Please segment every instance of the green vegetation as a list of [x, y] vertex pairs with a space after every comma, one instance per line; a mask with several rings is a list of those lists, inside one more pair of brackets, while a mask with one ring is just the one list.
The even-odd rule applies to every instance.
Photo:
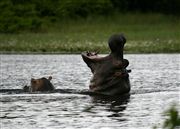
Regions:
[[63, 19], [67, 18], [72, 19], [87, 18], [94, 15], [101, 16], [109, 16], [115, 13], [128, 13], [132, 12], [149, 13], [159, 13], [171, 15], [180, 16], [180, 0], [150, 0], [146, 1], [142, 0], [89, 0], [34, 0], [0, 0], [0, 32], [5, 33], [16, 33], [25, 30], [36, 32], [41, 30], [45, 24], [50, 23], [54, 24], [59, 22]]
[[[180, 125], [180, 118], [179, 113], [175, 105], [174, 104], [171, 108], [164, 113], [167, 117], [163, 123], [163, 129], [179, 129]], [[157, 126], [155, 126], [154, 129], [157, 129]]]
[[48, 23], [42, 27], [43, 29], [37, 33], [33, 32], [25, 31], [21, 31], [21, 33], [9, 34], [0, 34], [0, 52], [30, 52], [67, 53], [79, 53], [83, 51], [89, 50], [91, 51], [96, 50], [100, 50], [100, 52], [106, 53], [109, 51], [107, 45], [108, 38], [115, 33], [124, 33], [127, 39], [127, 43], [125, 46], [125, 52], [128, 53], [180, 53], [180, 18], [174, 16], [158, 14], [139, 14], [141, 13], [131, 14], [127, 13], [125, 14], [116, 14], [109, 16], [91, 16], [85, 19], [81, 18], [69, 20], [64, 19], [55, 24]]
[[92, 51], [95, 50], [99, 50], [104, 53], [108, 53], [107, 41], [110, 36], [115, 33], [124, 33], [128, 41], [125, 47], [126, 53], [180, 53], [180, 4], [179, 0], [152, 0], [148, 1], [138, 0], [64, 0], [40, 0], [42, 1], [34, 0], [1, 0], [0, 3], [0, 49], [1, 53], [12, 52], [18, 53], [21, 52], [26, 52], [69, 53], [79, 53], [88, 50]]
[[0, 16], [0, 32], [7, 33], [15, 33], [19, 32], [23, 30], [27, 30], [32, 32], [36, 32], [42, 30], [43, 26], [49, 23], [53, 24], [58, 22], [65, 18], [73, 19], [84, 18], [88, 17], [90, 15], [97, 15], [110, 14], [107, 12], [109, 12], [113, 9], [112, 4], [109, 0], [56, 0], [40, 0], [42, 1], [34, 0], [1, 0], [0, 3], [0, 9], [1, 7]]

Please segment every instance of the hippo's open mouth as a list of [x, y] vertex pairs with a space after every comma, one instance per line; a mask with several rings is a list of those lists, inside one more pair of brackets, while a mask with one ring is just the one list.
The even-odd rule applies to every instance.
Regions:
[[82, 57], [84, 61], [91, 70], [92, 72], [92, 74], [97, 66], [96, 63], [104, 59], [104, 57], [102, 57], [98, 56], [98, 52], [92, 52], [86, 51], [88, 52], [84, 52], [82, 53]]
[[84, 52], [82, 53], [82, 57], [84, 61], [91, 70], [93, 76], [91, 79], [89, 87], [91, 91], [95, 92], [99, 92], [103, 94], [110, 95], [114, 95], [128, 93], [130, 90], [129, 75], [128, 73], [132, 71], [126, 69], [126, 68], [129, 64], [129, 62], [128, 60], [123, 58], [123, 51], [124, 45], [126, 41], [125, 36], [124, 38], [123, 34], [116, 34], [111, 36], [108, 42], [109, 47], [111, 51], [107, 56], [98, 56], [98, 52], [88, 52], [90, 51]]
[[83, 60], [87, 63], [92, 62], [90, 61], [94, 62], [92, 61], [98, 61], [104, 58], [105, 57], [102, 57], [98, 55], [100, 53], [98, 51], [94, 52], [90, 52], [88, 51], [83, 53], [82, 54]]
[[88, 52], [83, 53], [83, 55], [90, 59], [95, 59], [100, 58], [98, 55], [99, 52], [92, 52], [86, 51]]

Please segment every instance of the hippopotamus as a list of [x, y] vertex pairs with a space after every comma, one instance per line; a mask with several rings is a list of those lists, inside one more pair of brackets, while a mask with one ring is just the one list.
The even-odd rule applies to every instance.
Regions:
[[44, 77], [42, 78], [36, 79], [32, 78], [31, 81], [31, 85], [29, 86], [24, 86], [23, 89], [25, 92], [29, 92], [42, 91], [53, 91], [55, 89], [51, 82], [50, 81], [52, 78], [50, 75], [48, 79]]
[[122, 95], [130, 92], [130, 86], [129, 75], [128, 73], [132, 71], [126, 69], [126, 68], [129, 64], [129, 62], [128, 60], [123, 58], [123, 54], [124, 44], [126, 43], [126, 39], [123, 34], [113, 34], [109, 39], [108, 43], [111, 53], [104, 57], [99, 57], [97, 52], [84, 52], [81, 54], [84, 61], [90, 69], [93, 75], [91, 81], [90, 79], [89, 90], [92, 92], [101, 93], [99, 94], [108, 95]]

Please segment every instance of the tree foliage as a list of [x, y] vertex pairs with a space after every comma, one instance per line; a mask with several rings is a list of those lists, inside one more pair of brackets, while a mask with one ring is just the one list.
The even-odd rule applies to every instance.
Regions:
[[118, 10], [123, 11], [133, 11], [146, 13], [147, 12], [155, 12], [167, 14], [180, 15], [180, 0], [111, 0], [113, 4], [113, 6], [117, 8]]
[[86, 18], [93, 15], [104, 15], [104, 16], [113, 14], [115, 12], [121, 12], [119, 13], [126, 12], [158, 12], [167, 14], [180, 15], [180, 0], [146, 0], [148, 1], [142, 0], [0, 0], [0, 7], [1, 8], [0, 15], [0, 32], [6, 33], [13, 32], [17, 32], [23, 30], [38, 31], [42, 26], [46, 22], [51, 22], [51, 23], [59, 21], [64, 18], [70, 18], [68, 19], [77, 18]]

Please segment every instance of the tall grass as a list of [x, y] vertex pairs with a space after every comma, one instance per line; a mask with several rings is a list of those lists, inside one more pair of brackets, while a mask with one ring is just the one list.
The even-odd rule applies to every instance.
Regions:
[[22, 32], [17, 34], [0, 34], [0, 50], [3, 54], [3, 52], [44, 52], [75, 53], [79, 53], [83, 51], [89, 50], [91, 51], [95, 50], [99, 50], [104, 53], [106, 53], [109, 51], [107, 45], [108, 38], [115, 33], [124, 33], [127, 39], [127, 43], [125, 47], [125, 52], [128, 53], [175, 53], [180, 52], [180, 18], [177, 17], [158, 14], [136, 14], [118, 14], [111, 16], [106, 17], [104, 16], [92, 16], [86, 19], [79, 19], [67, 20], [63, 19], [63, 20], [57, 23], [53, 24], [47, 24], [42, 28], [41, 32], [35, 33], [26, 32]]

